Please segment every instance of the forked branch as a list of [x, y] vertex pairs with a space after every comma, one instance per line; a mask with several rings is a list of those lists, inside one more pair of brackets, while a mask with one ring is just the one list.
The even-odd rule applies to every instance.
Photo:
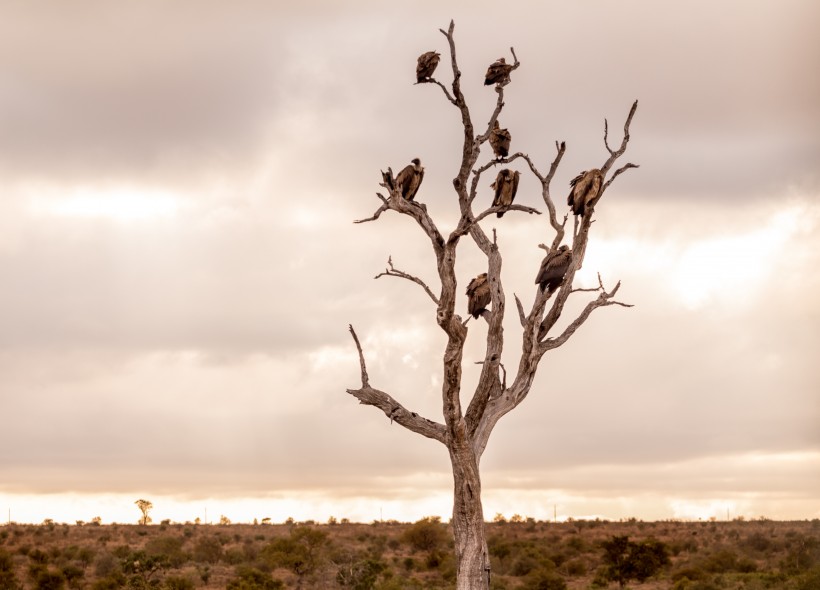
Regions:
[[408, 410], [388, 394], [369, 385], [369, 377], [367, 371], [362, 346], [351, 324], [349, 330], [353, 338], [359, 355], [362, 386], [358, 389], [347, 389], [346, 391], [358, 399], [361, 404], [374, 406], [382, 410], [391, 422], [396, 422], [408, 429], [429, 438], [445, 443], [445, 429], [443, 425], [430, 420]]
[[377, 279], [383, 276], [392, 276], [406, 279], [415, 283], [422, 287], [435, 304], [439, 305], [439, 300], [428, 286], [419, 278], [415, 276], [396, 269], [395, 268], [392, 262], [392, 256], [389, 256], [388, 261], [388, 267], [382, 272], [373, 277]]

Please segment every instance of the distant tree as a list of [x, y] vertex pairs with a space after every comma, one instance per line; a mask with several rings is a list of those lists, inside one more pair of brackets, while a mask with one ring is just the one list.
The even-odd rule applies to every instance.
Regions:
[[231, 521], [228, 517], [224, 515], [220, 515], [219, 522], [220, 525], [230, 525]]
[[431, 517], [424, 517], [409, 527], [403, 534], [403, 538], [411, 547], [415, 551], [424, 551], [429, 553], [440, 549], [443, 544], [447, 542], [449, 535], [446, 526], [440, 522], [440, 518], [436, 516]]
[[604, 566], [599, 575], [600, 579], [607, 582], [614, 581], [618, 583], [620, 588], [625, 588], [627, 583], [632, 579], [642, 583], [655, 574], [664, 566], [670, 563], [668, 551], [665, 544], [656, 540], [649, 540], [638, 543], [630, 541], [628, 536], [613, 536], [612, 538], [603, 542], [602, 547], [604, 551]]
[[[500, 116], [505, 105], [505, 88], [520, 63], [511, 47], [513, 63], [507, 64], [501, 59], [491, 66], [484, 81], [498, 95], [492, 113], [480, 115], [482, 123], [476, 124], [462, 89], [463, 77], [456, 59], [453, 21], [447, 31], [441, 30], [449, 47], [452, 82], [441, 83], [423, 63], [416, 81], [440, 88], [447, 102], [455, 107], [461, 127], [461, 154], [452, 182], [454, 193], [451, 203], [458, 213], [457, 221], [446, 223], [451, 229], [444, 233], [424, 203], [426, 185], [420, 185], [424, 171], [417, 159], [395, 177], [391, 168], [381, 174], [386, 194], [377, 193], [380, 203], [374, 214], [355, 223], [376, 222], [389, 210], [418, 226], [432, 249], [437, 284], [430, 286], [421, 278], [394, 266], [391, 257], [378, 277], [396, 277], [416, 284], [432, 302], [430, 324], [439, 326], [447, 341], [441, 357], [442, 421], [437, 422], [411, 410], [387, 392], [370, 385], [364, 351], [352, 325], [349, 329], [359, 355], [361, 386], [346, 390], [362, 404], [378, 407], [392, 422], [442, 444], [450, 459], [454, 485], [452, 525], [457, 565], [457, 590], [486, 590], [491, 582], [481, 491], [480, 461], [497, 422], [521, 404], [529, 394], [543, 355], [565, 344], [598, 308], [615, 305], [628, 306], [614, 299], [621, 283], [607, 290], [600, 276], [594, 288], [574, 285], [575, 273], [582, 268], [597, 204], [616, 177], [636, 165], [628, 163], [616, 169], [615, 164], [626, 151], [630, 125], [637, 108], [637, 100], [627, 115], [621, 145], [610, 145], [606, 121], [603, 136], [606, 158], [575, 177], [569, 202], [559, 196], [558, 206], [572, 205], [570, 212], [559, 213], [550, 186], [567, 148], [564, 142], [555, 142], [556, 154], [546, 169], [524, 151], [497, 153], [480, 159], [482, 148], [493, 147]], [[526, 290], [532, 307], [526, 312], [524, 301], [515, 294], [515, 316], [521, 354], [510, 373], [503, 365], [504, 333], [512, 324], [505, 320], [506, 297], [502, 279], [502, 241], [489, 220], [520, 234], [521, 228], [496, 219], [506, 212], [540, 214], [537, 209], [512, 202], [512, 193], [505, 199], [510, 169], [500, 169], [496, 178], [496, 197], [490, 205], [487, 176], [506, 164], [520, 167], [529, 176], [548, 211], [543, 228], [542, 248], [546, 256], [539, 268], [533, 268]], [[478, 363], [482, 365], [475, 390], [469, 396], [462, 385], [465, 345], [472, 330], [481, 335], [483, 352]], [[482, 257], [469, 272], [472, 296], [468, 306], [457, 283], [456, 260], [472, 260], [456, 253], [465, 242], [479, 250]], [[432, 119], [419, 116], [413, 123], [426, 129], [427, 135], [440, 133], [442, 127], [430, 127]], [[579, 309], [568, 301], [587, 297], [576, 317], [562, 318], [565, 309]], [[437, 211], [446, 201], [441, 193], [430, 197]], [[474, 317], [482, 326], [468, 326]], [[472, 80], [485, 73], [471, 71]], [[518, 187], [515, 171], [512, 190]]]
[[153, 504], [149, 501], [144, 499], [138, 499], [135, 503], [140, 511], [142, 515], [139, 524], [146, 525], [152, 521], [151, 517], [149, 515], [149, 511], [153, 508]]

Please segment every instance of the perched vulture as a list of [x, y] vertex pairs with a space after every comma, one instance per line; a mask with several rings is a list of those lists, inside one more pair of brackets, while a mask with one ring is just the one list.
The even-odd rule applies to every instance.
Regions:
[[577, 176], [570, 182], [571, 188], [567, 201], [568, 205], [572, 207], [574, 215], [586, 215], [595, 205], [599, 197], [599, 193], [603, 183], [603, 176], [600, 170], [595, 169], [583, 172]]
[[498, 120], [495, 121], [489, 138], [489, 142], [495, 154], [496, 158], [508, 157], [511, 139], [511, 135], [507, 129], [501, 129]]
[[402, 196], [409, 201], [413, 200], [423, 179], [424, 174], [424, 170], [418, 158], [414, 158], [410, 164], [400, 171], [396, 177], [396, 184], [400, 190]]
[[482, 273], [475, 278], [468, 284], [466, 292], [468, 299], [468, 313], [476, 319], [486, 310], [486, 306], [491, 302], [490, 286], [487, 280], [487, 273]]
[[561, 284], [572, 260], [572, 253], [568, 246], [563, 245], [556, 251], [550, 251], [542, 262], [535, 283], [539, 285], [541, 290], [548, 289], [549, 294], [554, 292]]
[[430, 51], [419, 56], [416, 71], [417, 82], [419, 83], [427, 81], [431, 78], [440, 60], [440, 54], [434, 51]]
[[505, 58], [501, 57], [495, 62], [489, 66], [485, 76], [485, 85], [499, 84], [503, 86], [510, 82], [509, 75], [514, 66], [506, 63]]
[[[507, 208], [512, 204], [517, 192], [520, 174], [518, 171], [513, 172], [511, 169], [502, 169], [498, 174], [495, 181], [490, 186], [495, 189], [495, 195], [492, 204], [493, 207], [500, 206]], [[497, 217], [502, 217], [507, 209], [497, 212]]]

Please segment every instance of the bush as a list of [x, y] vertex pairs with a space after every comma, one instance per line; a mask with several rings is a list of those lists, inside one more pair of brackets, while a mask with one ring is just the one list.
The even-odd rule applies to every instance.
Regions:
[[145, 553], [150, 556], [165, 559], [169, 567], [178, 568], [187, 562], [189, 557], [182, 549], [184, 541], [180, 538], [171, 536], [161, 536], [149, 540], [145, 546]]
[[438, 517], [425, 517], [413, 524], [403, 533], [403, 540], [408, 543], [413, 551], [435, 552], [450, 540], [446, 525], [442, 524]]
[[0, 589], [17, 590], [23, 587], [18, 582], [14, 570], [14, 562], [12, 556], [7, 551], [0, 549]]
[[226, 590], [276, 590], [284, 587], [283, 583], [279, 580], [274, 579], [271, 575], [254, 568], [246, 566], [240, 566], [236, 568], [236, 578], [228, 582], [226, 586]]
[[198, 539], [194, 547], [193, 554], [194, 560], [201, 563], [217, 563], [222, 556], [223, 551], [222, 546], [218, 539], [214, 537], [203, 537]]
[[643, 582], [660, 570], [663, 566], [669, 563], [668, 549], [662, 542], [652, 539], [638, 543], [630, 542], [628, 536], [615, 536], [601, 544], [604, 550], [604, 567], [599, 576], [601, 580], [618, 582], [620, 587], [624, 588], [627, 582], [632, 579]]
[[195, 583], [189, 578], [184, 576], [167, 576], [163, 583], [163, 588], [170, 590], [195, 590]]
[[566, 590], [567, 586], [566, 582], [560, 575], [553, 571], [549, 570], [539, 569], [528, 575], [524, 585], [522, 587], [523, 590]]

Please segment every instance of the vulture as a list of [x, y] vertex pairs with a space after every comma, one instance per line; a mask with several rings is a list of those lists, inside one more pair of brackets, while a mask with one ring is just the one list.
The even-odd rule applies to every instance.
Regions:
[[603, 182], [603, 176], [600, 170], [595, 169], [583, 172], [577, 176], [570, 182], [571, 190], [567, 200], [567, 204], [572, 207], [574, 215], [586, 215], [593, 208], [597, 201]]
[[514, 66], [506, 63], [505, 58], [501, 57], [495, 62], [489, 66], [485, 76], [485, 85], [498, 84], [502, 86], [506, 85], [510, 80], [509, 75]]
[[495, 120], [491, 134], [490, 132], [489, 142], [497, 159], [498, 159], [508, 156], [511, 139], [511, 135], [507, 129], [501, 129], [498, 120]]
[[396, 184], [400, 190], [402, 196], [409, 201], [413, 200], [423, 179], [424, 174], [424, 170], [419, 159], [415, 157], [410, 164], [400, 171], [396, 177]]
[[[518, 171], [513, 172], [511, 169], [502, 169], [498, 174], [495, 181], [490, 186], [495, 189], [495, 193], [492, 206], [501, 206], [507, 208], [511, 205], [517, 192], [520, 175]], [[502, 217], [507, 209], [497, 212], [497, 217]]]
[[476, 319], [486, 310], [486, 306], [491, 302], [490, 286], [487, 280], [487, 273], [481, 273], [468, 284], [466, 292], [468, 299], [468, 313]]
[[416, 77], [418, 83], [429, 81], [433, 74], [440, 60], [440, 54], [434, 51], [429, 51], [419, 56], [416, 71]]
[[561, 284], [572, 260], [572, 252], [567, 245], [563, 245], [556, 251], [550, 251], [542, 261], [535, 283], [539, 285], [541, 290], [548, 289], [549, 294], [554, 292]]

